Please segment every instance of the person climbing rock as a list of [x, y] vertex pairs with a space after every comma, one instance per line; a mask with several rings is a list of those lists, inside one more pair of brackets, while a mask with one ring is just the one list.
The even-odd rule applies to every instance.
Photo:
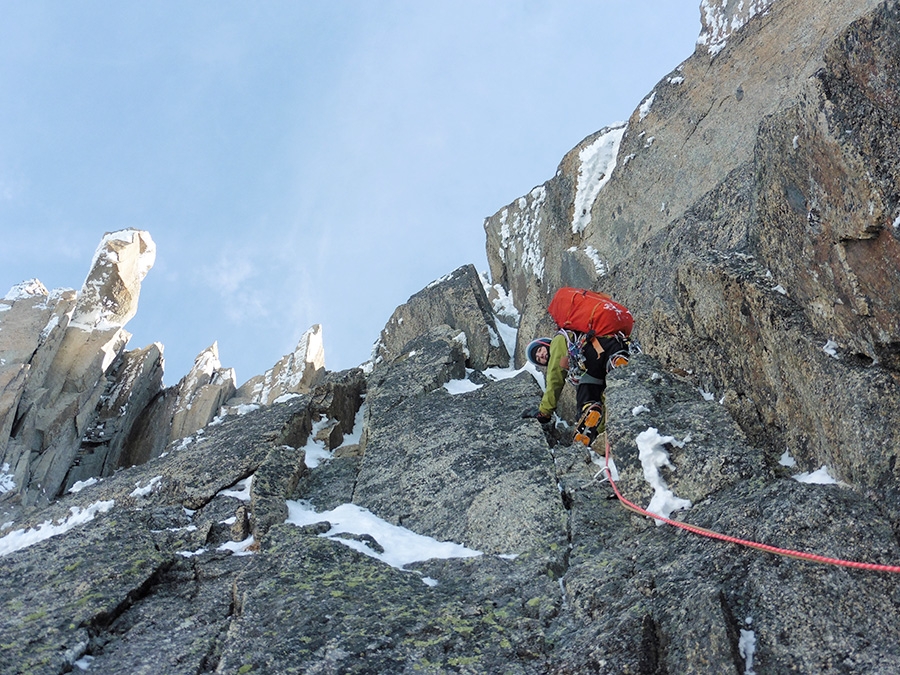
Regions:
[[605, 400], [606, 376], [609, 371], [628, 362], [630, 351], [630, 334], [633, 327], [633, 318], [628, 310], [605, 295], [586, 290], [564, 287], [557, 292], [550, 304], [549, 311], [559, 329], [555, 336], [535, 338], [526, 349], [526, 357], [533, 364], [546, 368], [546, 388], [538, 408], [526, 410], [522, 417], [533, 417], [543, 424], [549, 423], [557, 407], [562, 388], [567, 380], [576, 386], [576, 401], [580, 416], [576, 424], [574, 440], [588, 446], [605, 434]]
[[614, 336], [601, 338], [593, 337], [587, 338], [587, 334], [571, 331], [560, 330], [554, 337], [538, 337], [527, 346], [526, 353], [528, 360], [538, 366], [546, 368], [546, 384], [545, 391], [538, 408], [527, 411], [523, 416], [536, 418], [543, 424], [549, 423], [557, 407], [562, 388], [567, 380], [576, 385], [576, 405], [581, 414], [576, 426], [575, 440], [588, 445], [605, 432], [605, 400], [606, 378], [610, 356], [615, 354], [618, 365], [627, 362], [628, 345], [623, 337]]

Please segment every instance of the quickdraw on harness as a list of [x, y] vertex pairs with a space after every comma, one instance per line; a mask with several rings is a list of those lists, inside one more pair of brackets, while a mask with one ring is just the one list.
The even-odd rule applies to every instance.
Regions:
[[581, 333], [560, 329], [557, 333], [564, 336], [567, 344], [568, 360], [569, 365], [567, 379], [572, 385], [577, 386], [581, 378], [587, 371], [587, 361], [583, 350], [586, 344], [591, 343], [599, 356], [604, 350], [600, 343], [600, 339], [613, 338], [617, 339], [625, 348], [616, 351], [609, 355], [606, 362], [606, 373], [610, 372], [616, 368], [627, 365], [631, 356], [642, 353], [639, 344], [634, 340], [620, 332], [610, 336], [596, 336], [593, 332]]

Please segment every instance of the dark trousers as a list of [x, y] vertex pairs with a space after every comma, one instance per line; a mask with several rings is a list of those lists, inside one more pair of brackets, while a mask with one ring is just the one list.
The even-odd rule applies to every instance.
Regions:
[[602, 403], [605, 389], [605, 385], [601, 385], [593, 383], [580, 382], [576, 390], [576, 397], [577, 407], [580, 415], [586, 405], [593, 403]]
[[609, 355], [628, 347], [620, 338], [611, 337], [598, 339], [602, 351], [598, 353], [591, 340], [587, 341], [583, 349], [588, 374], [601, 382], [585, 382], [583, 378], [579, 383], [576, 392], [576, 399], [580, 415], [586, 406], [593, 403], [601, 405], [601, 420], [597, 427], [597, 433], [602, 435], [605, 431], [606, 413], [605, 406], [606, 368]]
[[587, 374], [601, 382], [587, 382], [582, 379], [577, 386], [576, 395], [577, 406], [580, 413], [586, 405], [597, 402], [602, 404], [602, 399], [606, 386], [605, 382], [606, 372], [606, 351], [598, 354], [592, 342], [587, 340], [582, 351], [587, 367]]

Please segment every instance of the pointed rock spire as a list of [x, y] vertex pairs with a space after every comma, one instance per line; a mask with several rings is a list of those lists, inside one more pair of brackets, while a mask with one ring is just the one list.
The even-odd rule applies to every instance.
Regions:
[[97, 249], [83, 288], [77, 295], [72, 290], [48, 292], [37, 279], [15, 286], [0, 303], [0, 414], [0, 464], [9, 464], [22, 502], [27, 506], [56, 497], [80, 449], [82, 438], [109, 383], [106, 374], [112, 363], [121, 355], [131, 335], [122, 328], [136, 313], [141, 283], [155, 260], [155, 245], [148, 232], [130, 229], [106, 234]]
[[234, 402], [239, 401], [264, 405], [269, 405], [285, 395], [308, 393], [320, 380], [325, 371], [325, 359], [321, 324], [315, 324], [302, 335], [293, 353], [286, 355], [264, 374], [250, 379], [239, 389]]
[[198, 355], [191, 370], [179, 383], [171, 432], [170, 441], [188, 436], [207, 425], [217, 414], [222, 405], [234, 394], [236, 387], [234, 369], [224, 368], [220, 364], [217, 344], [216, 342]]

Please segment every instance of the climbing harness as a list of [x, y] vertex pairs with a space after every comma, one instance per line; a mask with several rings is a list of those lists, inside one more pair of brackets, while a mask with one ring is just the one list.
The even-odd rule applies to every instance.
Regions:
[[565, 337], [567, 346], [568, 366], [566, 379], [571, 384], [577, 387], [583, 374], [587, 372], [587, 365], [583, 350], [584, 346], [588, 340], [588, 333], [574, 333], [571, 331], [560, 329], [557, 333]]
[[821, 564], [825, 564], [879, 572], [900, 573], [900, 565], [886, 565], [845, 560], [777, 547], [720, 533], [704, 528], [683, 522], [670, 519], [648, 511], [628, 500], [621, 494], [613, 478], [609, 464], [612, 457], [609, 442], [607, 437], [604, 466], [594, 477], [594, 481], [602, 473], [607, 476], [598, 483], [608, 480], [619, 502], [627, 509], [636, 513], [668, 524], [698, 535], [731, 543], [779, 555]]
[[617, 350], [608, 357], [606, 363], [606, 372], [608, 373], [617, 368], [627, 365], [631, 357], [642, 352], [638, 342], [621, 332], [602, 336], [596, 335], [591, 332], [581, 333], [560, 329], [557, 334], [564, 336], [567, 346], [568, 363], [569, 363], [567, 379], [571, 384], [577, 387], [581, 378], [587, 371], [587, 360], [584, 354], [584, 346], [590, 342], [594, 347], [595, 353], [599, 355], [604, 351], [600, 343], [600, 339], [613, 338], [618, 339], [624, 348]]

